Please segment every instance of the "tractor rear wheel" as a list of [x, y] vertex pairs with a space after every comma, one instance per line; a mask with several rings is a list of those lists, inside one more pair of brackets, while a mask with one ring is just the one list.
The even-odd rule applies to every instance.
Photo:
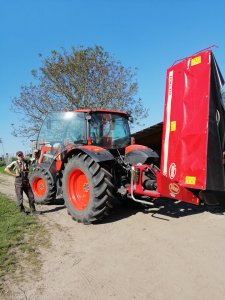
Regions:
[[114, 186], [109, 179], [109, 175], [105, 169], [103, 168], [89, 156], [85, 154], [79, 154], [78, 156], [71, 158], [65, 168], [63, 176], [63, 197], [69, 213], [74, 220], [85, 223], [90, 223], [101, 219], [108, 214], [112, 206], [114, 191]]
[[32, 190], [34, 194], [35, 202], [38, 204], [48, 204], [52, 203], [55, 199], [56, 195], [56, 188], [54, 180], [51, 174], [47, 169], [43, 168], [37, 167], [31, 175], [29, 179]]

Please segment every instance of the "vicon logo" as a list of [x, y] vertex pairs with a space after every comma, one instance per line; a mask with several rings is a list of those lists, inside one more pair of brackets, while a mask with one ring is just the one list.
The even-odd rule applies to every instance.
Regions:
[[178, 194], [180, 193], [180, 189], [178, 185], [175, 183], [170, 183], [169, 186], [170, 194], [173, 198], [174, 197]]
[[175, 163], [171, 163], [170, 167], [169, 168], [169, 175], [170, 179], [173, 179], [175, 177], [176, 173], [176, 164]]

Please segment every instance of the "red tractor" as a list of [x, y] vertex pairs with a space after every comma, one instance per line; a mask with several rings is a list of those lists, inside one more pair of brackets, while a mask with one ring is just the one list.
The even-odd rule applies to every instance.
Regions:
[[145, 146], [131, 145], [131, 137], [129, 125], [129, 121], [130, 117], [127, 113], [115, 111], [83, 109], [67, 112], [62, 112], [50, 113], [44, 121], [38, 136], [39, 155], [38, 162], [30, 178], [31, 186], [35, 196], [36, 203], [48, 203], [53, 202], [57, 194], [63, 193], [63, 197], [69, 213], [76, 220], [82, 222], [92, 222], [100, 219], [109, 213], [117, 198], [121, 198], [127, 196], [132, 174], [131, 170], [131, 166], [137, 164], [148, 164], [149, 166], [144, 184], [145, 188], [156, 190], [156, 180], [153, 166], [158, 163], [158, 155], [152, 150]]
[[224, 82], [215, 59], [211, 50], [207, 50], [187, 58], [169, 68], [167, 72], [167, 77], [162, 145], [160, 162], [158, 154], [146, 146], [134, 144], [131, 137], [129, 126], [130, 115], [124, 112], [96, 109], [87, 109], [64, 112], [49, 113], [44, 121], [38, 136], [38, 147], [39, 151], [38, 160], [30, 179], [33, 192], [37, 203], [51, 203], [57, 195], [62, 194], [69, 213], [78, 222], [88, 223], [100, 220], [109, 213], [116, 200], [127, 198], [146, 204], [151, 204], [161, 196], [196, 204], [207, 199], [212, 191], [225, 191], [225, 181], [223, 161], [224, 143], [225, 115], [221, 94], [221, 87]]

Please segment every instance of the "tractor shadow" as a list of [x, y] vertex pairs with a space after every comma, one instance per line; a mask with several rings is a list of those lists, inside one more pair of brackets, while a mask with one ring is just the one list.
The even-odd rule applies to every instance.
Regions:
[[50, 209], [40, 210], [41, 214], [45, 214], [52, 213], [62, 210], [66, 208], [64, 200], [62, 197], [57, 197], [59, 198], [53, 199], [55, 200], [50, 203], [45, 205]]
[[[116, 222], [120, 220], [128, 218], [138, 213], [149, 214], [154, 218], [160, 219], [165, 221], [169, 221], [169, 218], [180, 218], [202, 213], [207, 212], [215, 214], [221, 215], [225, 214], [225, 203], [218, 205], [205, 205], [203, 204], [198, 206], [187, 203], [180, 201], [175, 201], [171, 199], [167, 198], [160, 198], [154, 202], [154, 206], [144, 205], [135, 202], [131, 200], [114, 208], [109, 215], [102, 220], [94, 222], [93, 224], [104, 224]], [[40, 212], [43, 214], [53, 213], [61, 210], [66, 209], [65, 203], [63, 197], [58, 197], [52, 203], [47, 205], [49, 209], [43, 210]]]
[[224, 204], [214, 205], [207, 205], [203, 203], [199, 205], [195, 205], [188, 203], [187, 203], [180, 201], [175, 201], [171, 199], [167, 198], [161, 198], [154, 202], [154, 207], [150, 207], [145, 209], [144, 213], [153, 215], [152, 216], [152, 217], [161, 219], [169, 221], [169, 219], [162, 218], [165, 217], [176, 218], [180, 218], [202, 213], [206, 212], [214, 214], [223, 215], [225, 212], [225, 206]]
[[162, 219], [168, 221], [170, 220], [162, 217], [178, 218], [185, 217], [193, 215], [202, 213], [209, 210], [208, 209], [205, 205], [199, 205], [199, 206], [187, 203], [180, 201], [175, 201], [171, 199], [163, 198], [159, 198], [161, 199], [156, 200], [153, 207], [147, 208], [144, 212], [144, 213], [153, 215], [152, 216], [152, 217]]
[[122, 205], [119, 207], [113, 208], [109, 215], [104, 218], [103, 220], [96, 221], [92, 224], [98, 225], [99, 224], [105, 224], [117, 222], [123, 219], [125, 219], [131, 217], [131, 216], [136, 214], [139, 212], [144, 212], [144, 209], [146, 208], [139, 206], [139, 207], [135, 205], [135, 207], [133, 204], [129, 206], [129, 205], [125, 204], [127, 205]]
[[222, 215], [225, 214], [225, 204], [217, 205], [205, 205], [203, 204], [198, 206], [187, 203], [180, 201], [175, 201], [171, 199], [161, 198], [154, 202], [154, 206], [142, 205], [137, 203], [131, 202], [129, 206], [129, 204], [123, 205], [119, 208], [112, 212], [109, 216], [99, 223], [110, 223], [118, 221], [127, 218], [140, 212], [144, 214], [150, 214], [154, 218], [160, 219], [164, 221], [170, 221], [169, 218], [180, 218], [202, 213], [207, 212], [214, 214]]
[[64, 205], [65, 207], [65, 202], [63, 198], [62, 197], [58, 197], [55, 199], [54, 200], [52, 204], [53, 205]]

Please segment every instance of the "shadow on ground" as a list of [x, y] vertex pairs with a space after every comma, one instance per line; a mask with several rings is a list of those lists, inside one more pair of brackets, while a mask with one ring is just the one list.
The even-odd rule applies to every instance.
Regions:
[[[41, 214], [45, 214], [52, 213], [59, 211], [66, 208], [64, 201], [64, 199], [62, 198], [56, 198], [54, 201], [48, 204], [47, 204], [49, 208], [48, 210], [41, 210]], [[38, 203], [37, 206], [39, 206]]]
[[[150, 214], [152, 217], [164, 220], [165, 221], [169, 221], [169, 218], [179, 218], [193, 215], [202, 213], [206, 211], [212, 213], [221, 215], [225, 213], [225, 204], [217, 205], [207, 205], [203, 204], [198, 206], [187, 203], [180, 201], [175, 201], [171, 199], [164, 198], [160, 198], [154, 202], [154, 206], [143, 205], [135, 202], [131, 200], [126, 202], [126, 204], [122, 204], [116, 208], [112, 210], [110, 214], [101, 221], [98, 221], [93, 224], [104, 224], [109, 223], [116, 222], [120, 220], [125, 219], [140, 212], [146, 214]], [[66, 208], [63, 198], [56, 198], [54, 203], [48, 204], [50, 209], [42, 211], [43, 214], [49, 213], [53, 213]], [[50, 207], [55, 206], [51, 209]]]
[[154, 206], [142, 205], [131, 202], [131, 205], [127, 204], [118, 209], [118, 208], [109, 216], [101, 223], [115, 222], [125, 218], [127, 218], [139, 212], [146, 214], [150, 214], [152, 217], [160, 219], [165, 221], [169, 221], [169, 218], [180, 218], [202, 213], [207, 211], [208, 213], [223, 215], [225, 212], [225, 204], [215, 205], [207, 205], [203, 204], [198, 206], [183, 202], [165, 198], [161, 198], [154, 202]]
[[148, 213], [152, 214], [152, 217], [158, 217], [159, 215], [171, 217], [175, 218], [179, 218], [202, 213], [207, 211], [207, 212], [215, 214], [224, 214], [225, 210], [225, 206], [224, 204], [214, 205], [207, 205], [203, 203], [199, 205], [195, 205], [187, 203], [180, 201], [175, 201], [171, 199], [165, 198], [160, 198], [160, 199], [156, 201], [154, 207], [146, 209], [144, 213]]
[[[160, 198], [160, 199], [156, 201], [154, 207], [145, 210], [145, 213], [148, 213], [152, 215], [152, 217], [161, 218], [158, 216], [165, 216], [175, 218], [179, 218], [202, 213], [209, 209], [204, 205], [199, 205], [199, 206], [179, 201], [175, 201], [171, 199], [164, 198]], [[164, 220], [168, 220], [170, 219], [166, 219]]]

